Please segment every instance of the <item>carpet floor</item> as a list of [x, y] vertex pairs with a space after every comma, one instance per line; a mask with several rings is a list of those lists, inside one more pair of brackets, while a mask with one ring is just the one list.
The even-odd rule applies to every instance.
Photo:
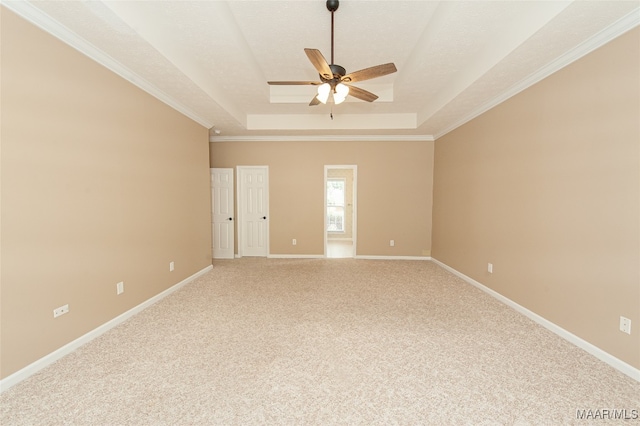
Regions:
[[640, 384], [431, 262], [346, 259], [278, 259], [246, 258], [214, 262], [213, 270], [0, 395], [0, 425], [251, 425], [258, 424], [329, 425], [596, 424], [640, 421]]

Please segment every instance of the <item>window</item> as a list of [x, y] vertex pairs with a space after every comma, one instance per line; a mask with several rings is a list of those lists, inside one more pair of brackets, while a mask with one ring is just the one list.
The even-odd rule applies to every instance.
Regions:
[[344, 226], [345, 210], [345, 179], [333, 179], [327, 179], [327, 230], [330, 232], [345, 232]]

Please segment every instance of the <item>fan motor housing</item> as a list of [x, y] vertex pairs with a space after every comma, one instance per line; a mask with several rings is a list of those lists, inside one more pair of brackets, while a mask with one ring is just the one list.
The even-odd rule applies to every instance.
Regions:
[[333, 75], [333, 79], [328, 79], [321, 75], [320, 74], [320, 79], [324, 82], [330, 82], [334, 81], [339, 82], [341, 78], [345, 76], [346, 74], [346, 70], [342, 66], [334, 64], [330, 64], [329, 66], [331, 70]]

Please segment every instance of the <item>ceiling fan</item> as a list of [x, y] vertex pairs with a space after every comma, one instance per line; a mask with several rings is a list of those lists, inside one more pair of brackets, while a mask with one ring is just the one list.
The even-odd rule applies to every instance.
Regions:
[[269, 81], [268, 85], [313, 85], [318, 86], [318, 94], [310, 101], [309, 106], [327, 103], [331, 94], [334, 103], [338, 104], [344, 101], [347, 95], [369, 102], [375, 101], [378, 96], [370, 92], [351, 85], [351, 83], [367, 80], [393, 73], [398, 71], [393, 63], [382, 64], [347, 74], [345, 68], [334, 63], [334, 12], [339, 8], [339, 0], [327, 0], [326, 6], [331, 13], [331, 64], [329, 64], [319, 50], [306, 48], [304, 49], [307, 56], [319, 74], [320, 81]]

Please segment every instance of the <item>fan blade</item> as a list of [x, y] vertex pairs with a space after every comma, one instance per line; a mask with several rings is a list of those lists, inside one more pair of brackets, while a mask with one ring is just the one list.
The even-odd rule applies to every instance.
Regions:
[[318, 49], [314, 49], [304, 48], [305, 52], [307, 56], [313, 65], [320, 75], [326, 79], [333, 79], [333, 73], [326, 60]]
[[320, 102], [317, 97], [318, 96], [314, 96], [314, 97], [309, 104], [309, 106], [314, 106], [320, 104]]
[[368, 102], [372, 102], [376, 100], [378, 96], [372, 93], [360, 88], [353, 86], [349, 86], [349, 95]]
[[322, 83], [323, 82], [309, 81], [268, 81], [267, 83], [270, 85], [321, 85]]
[[342, 82], [349, 83], [357, 82], [379, 77], [393, 73], [397, 71], [396, 66], [392, 63], [388, 63], [364, 69], [345, 75], [341, 80]]

